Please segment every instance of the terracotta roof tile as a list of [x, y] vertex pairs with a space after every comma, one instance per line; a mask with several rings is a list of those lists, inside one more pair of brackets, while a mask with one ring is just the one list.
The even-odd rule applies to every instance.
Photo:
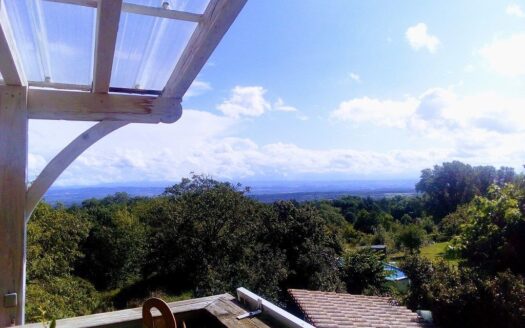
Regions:
[[432, 325], [418, 318], [417, 314], [404, 307], [396, 305], [390, 298], [384, 297], [357, 295], [342, 293], [314, 291], [294, 289], [290, 289], [289, 292], [309, 322], [319, 328], [357, 327], [358, 328], [372, 327], [376, 328], [381, 327], [387, 328], [422, 327], [432, 327]]

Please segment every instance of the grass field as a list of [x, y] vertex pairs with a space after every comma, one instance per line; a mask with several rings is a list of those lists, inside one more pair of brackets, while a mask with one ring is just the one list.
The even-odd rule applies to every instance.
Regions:
[[[425, 246], [420, 249], [420, 255], [423, 257], [432, 261], [435, 260], [442, 259], [453, 265], [457, 265], [458, 261], [454, 259], [449, 259], [445, 258], [445, 252], [450, 242], [441, 242], [439, 243], [435, 243]], [[404, 253], [400, 252], [389, 256], [390, 260], [397, 261], [401, 260], [404, 256]]]
[[446, 249], [449, 244], [449, 242], [439, 242], [441, 243], [436, 243], [425, 246], [420, 249], [420, 255], [430, 260], [433, 260], [441, 258], [442, 258], [443, 260]]

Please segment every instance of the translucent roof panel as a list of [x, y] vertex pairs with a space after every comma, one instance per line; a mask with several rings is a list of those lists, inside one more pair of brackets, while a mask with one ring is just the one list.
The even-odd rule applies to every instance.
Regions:
[[29, 81], [47, 81], [72, 84], [91, 84], [94, 41], [93, 42], [95, 16], [96, 12], [94, 8], [40, 0], [5, 0], [6, 7], [15, 38], [17, 47], [20, 54], [24, 71]]
[[160, 7], [163, 3], [167, 2], [169, 5], [169, 9], [188, 12], [202, 14], [207, 6], [210, 0], [167, 0], [169, 1], [163, 0], [125, 0], [125, 2], [129, 3], [149, 6], [156, 7]]
[[[165, 18], [146, 16], [122, 12], [120, 20], [111, 80], [111, 87], [157, 90], [162, 90], [170, 76], [197, 24], [193, 22], [181, 21]], [[140, 1], [140, 4], [147, 5], [151, 2], [159, 3], [156, 1]]]

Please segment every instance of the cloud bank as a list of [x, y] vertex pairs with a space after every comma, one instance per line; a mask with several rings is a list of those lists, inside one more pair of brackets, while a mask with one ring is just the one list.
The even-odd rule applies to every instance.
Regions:
[[[429, 140], [426, 149], [407, 148], [400, 143], [399, 148], [381, 151], [346, 148], [329, 148], [317, 149], [283, 141], [259, 144], [247, 136], [241, 136], [237, 133], [245, 122], [270, 110], [289, 112], [298, 111], [279, 99], [271, 106], [262, 87], [238, 87], [233, 88], [231, 97], [217, 106], [220, 114], [188, 109], [177, 123], [156, 125], [132, 124], [114, 132], [96, 144], [76, 160], [57, 181], [56, 185], [70, 186], [133, 182], [176, 181], [192, 172], [205, 173], [221, 179], [287, 179], [317, 177], [332, 179], [381, 178], [405, 176], [416, 177], [420, 169], [442, 162], [456, 159], [475, 164], [512, 165], [519, 167], [525, 156], [520, 140], [525, 140], [525, 97], [507, 97], [493, 93], [487, 93], [467, 96], [456, 93], [453, 89], [433, 88], [415, 96], [407, 96], [401, 99], [386, 99], [363, 97], [344, 100], [329, 115], [331, 124], [366, 126], [407, 131], [412, 137]], [[86, 123], [69, 123], [32, 120], [30, 124], [29, 175], [32, 180], [61, 148], [92, 124]]]

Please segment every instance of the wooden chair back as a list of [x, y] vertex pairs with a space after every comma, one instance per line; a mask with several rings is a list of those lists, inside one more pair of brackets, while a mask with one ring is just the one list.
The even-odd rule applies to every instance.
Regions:
[[[177, 328], [176, 320], [168, 305], [162, 300], [158, 298], [150, 298], [144, 302], [142, 309], [142, 313], [143, 321], [144, 325], [148, 328]], [[155, 308], [161, 312], [161, 316], [154, 319], [151, 313], [151, 308]]]

